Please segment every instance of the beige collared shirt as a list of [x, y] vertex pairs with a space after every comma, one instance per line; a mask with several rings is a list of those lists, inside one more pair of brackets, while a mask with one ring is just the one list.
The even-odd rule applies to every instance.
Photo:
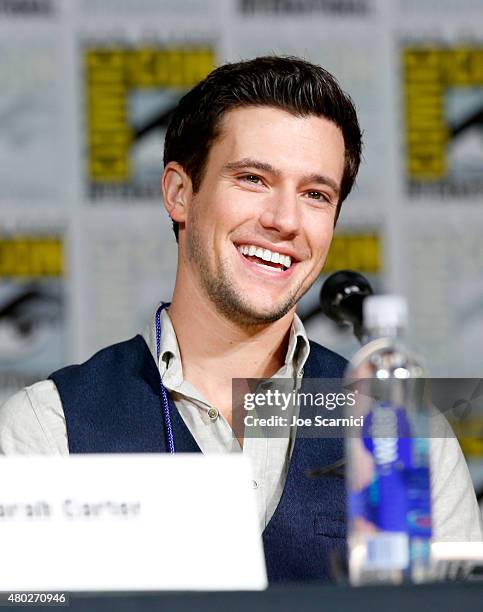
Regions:
[[[203, 453], [242, 452], [251, 459], [261, 530], [268, 523], [277, 505], [284, 487], [292, 449], [294, 428], [291, 438], [245, 438], [243, 451], [221, 413], [210, 419], [209, 412], [214, 409], [190, 383], [184, 380], [178, 344], [169, 315], [163, 310], [162, 319], [162, 335], [159, 367], [162, 378], [187, 426]], [[431, 460], [434, 539], [442, 541], [480, 541], [483, 537], [482, 520], [466, 463], [457, 440], [448, 432], [447, 438], [431, 438]], [[45, 380], [24, 389], [16, 394], [0, 408], [0, 454], [47, 454], [68, 455], [68, 448], [65, 420], [60, 398], [53, 381]], [[275, 376], [293, 379], [295, 386], [301, 377], [310, 349], [304, 327], [296, 316], [291, 330], [285, 363]], [[156, 341], [153, 321], [145, 328], [144, 337], [156, 361]]]

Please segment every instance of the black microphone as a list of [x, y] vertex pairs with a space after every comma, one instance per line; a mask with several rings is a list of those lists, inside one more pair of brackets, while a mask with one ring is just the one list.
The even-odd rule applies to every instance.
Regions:
[[362, 308], [364, 299], [374, 293], [369, 281], [363, 276], [356, 272], [348, 270], [344, 270], [335, 273], [326, 279], [320, 291], [320, 304], [322, 312], [332, 320], [340, 324], [349, 324], [353, 326], [354, 334], [362, 344], [363, 332], [363, 319]]

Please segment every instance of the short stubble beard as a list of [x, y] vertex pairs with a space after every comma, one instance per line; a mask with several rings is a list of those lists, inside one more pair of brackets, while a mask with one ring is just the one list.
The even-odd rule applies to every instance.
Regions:
[[187, 234], [187, 259], [198, 268], [202, 287], [219, 312], [226, 318], [244, 327], [251, 327], [263, 325], [277, 321], [288, 313], [313, 284], [301, 292], [302, 283], [291, 292], [282, 303], [278, 305], [270, 312], [261, 312], [255, 309], [241, 293], [233, 282], [233, 273], [227, 264], [227, 260], [222, 260], [219, 271], [216, 275], [206, 263], [208, 259], [198, 230], [197, 213], [193, 211], [190, 230]]

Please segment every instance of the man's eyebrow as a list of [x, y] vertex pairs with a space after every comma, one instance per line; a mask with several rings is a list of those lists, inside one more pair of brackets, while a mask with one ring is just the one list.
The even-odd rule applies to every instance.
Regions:
[[340, 194], [340, 188], [338, 184], [334, 180], [327, 176], [315, 173], [315, 174], [306, 175], [302, 178], [302, 182], [313, 183], [317, 183], [325, 185], [329, 187], [334, 191], [337, 196]]
[[[268, 172], [277, 177], [281, 176], [281, 171], [273, 167], [271, 164], [257, 160], [248, 158], [243, 158], [243, 159], [225, 164], [223, 168], [224, 171], [233, 171], [252, 168], [263, 171]], [[340, 186], [331, 178], [321, 174], [314, 173], [303, 176], [301, 182], [306, 183], [317, 183], [325, 185], [329, 187], [334, 191], [336, 196], [338, 196], [340, 192]]]
[[223, 168], [223, 170], [237, 170], [250, 168], [254, 168], [259, 170], [268, 172], [276, 176], [280, 176], [280, 171], [274, 168], [271, 164], [253, 159], [247, 158], [242, 159], [234, 162], [230, 162], [226, 164]]

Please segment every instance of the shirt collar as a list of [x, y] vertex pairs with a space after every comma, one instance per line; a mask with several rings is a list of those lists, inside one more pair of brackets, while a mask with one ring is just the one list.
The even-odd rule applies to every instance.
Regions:
[[292, 365], [298, 378], [303, 375], [303, 369], [310, 352], [310, 345], [305, 328], [300, 318], [295, 314], [291, 329], [288, 348], [285, 360], [285, 365]]
[[[163, 309], [160, 316], [161, 331], [160, 356], [157, 360], [155, 314], [159, 304], [144, 331], [143, 336], [158, 367], [163, 380], [169, 369], [170, 387], [177, 387], [183, 382], [182, 365], [180, 353], [175, 331], [167, 310]], [[310, 352], [310, 346], [306, 331], [300, 318], [295, 313], [290, 332], [289, 342], [284, 365], [281, 370], [290, 370], [298, 377], [303, 376], [303, 369]]]
[[181, 357], [175, 331], [170, 317], [166, 308], [161, 311], [160, 315], [161, 335], [159, 361], [157, 357], [156, 326], [155, 323], [155, 314], [160, 305], [158, 305], [145, 329], [143, 336], [158, 367], [162, 379], [164, 380], [169, 368], [170, 388], [175, 388], [183, 383], [183, 378]]

